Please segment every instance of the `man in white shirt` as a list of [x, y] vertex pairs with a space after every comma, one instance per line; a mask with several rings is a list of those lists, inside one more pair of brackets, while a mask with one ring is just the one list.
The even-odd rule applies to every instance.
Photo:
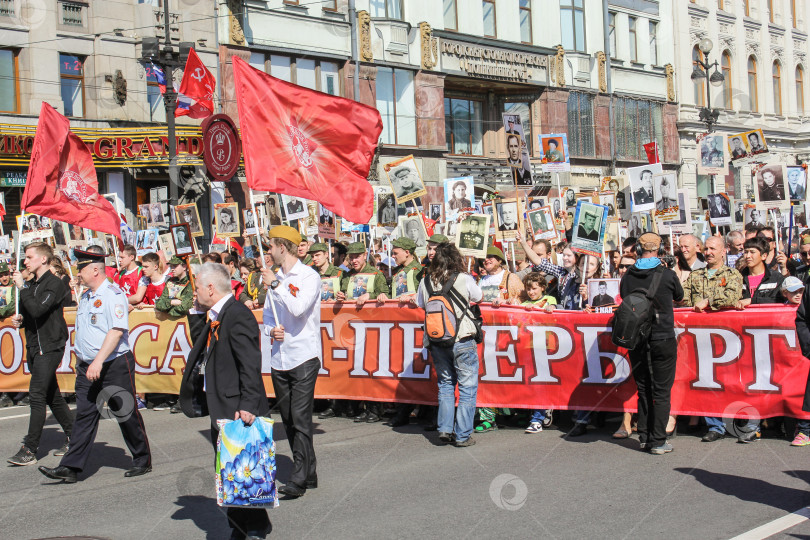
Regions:
[[299, 261], [297, 253], [301, 237], [298, 231], [288, 226], [277, 226], [269, 231], [270, 253], [279, 270], [275, 273], [269, 268], [263, 269], [263, 281], [270, 284], [263, 312], [265, 331], [272, 339], [270, 351], [263, 350], [263, 355], [269, 355], [274, 390], [293, 456], [294, 468], [286, 485], [280, 487], [278, 491], [291, 497], [300, 497], [309, 489], [317, 487], [316, 460], [314, 451], [312, 419], [315, 383], [321, 366], [320, 297], [321, 279], [317, 272]]

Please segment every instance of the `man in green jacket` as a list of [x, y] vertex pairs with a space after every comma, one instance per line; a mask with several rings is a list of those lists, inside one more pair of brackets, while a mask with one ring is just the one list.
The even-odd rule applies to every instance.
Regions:
[[[357, 307], [362, 307], [364, 303], [373, 297], [379, 302], [385, 301], [390, 293], [384, 274], [367, 262], [367, 253], [365, 244], [361, 242], [353, 242], [347, 248], [349, 272], [343, 274], [341, 281], [341, 291], [336, 294], [337, 301], [344, 301], [348, 299], [356, 300]], [[372, 274], [374, 279], [370, 278], [364, 294], [357, 296], [353, 296], [354, 285], [349, 291], [352, 278], [359, 274]]]
[[161, 295], [155, 303], [155, 309], [159, 311], [164, 312], [173, 317], [182, 317], [188, 315], [193, 303], [193, 292], [188, 275], [188, 269], [185, 261], [174, 255], [168, 263], [171, 269], [172, 277], [168, 280], [164, 289]]
[[392, 249], [391, 253], [397, 265], [393, 270], [393, 275], [391, 288], [392, 296], [399, 299], [406, 300], [415, 294], [420, 281], [424, 273], [424, 268], [415, 257], [416, 243], [408, 237], [401, 237], [391, 242]]

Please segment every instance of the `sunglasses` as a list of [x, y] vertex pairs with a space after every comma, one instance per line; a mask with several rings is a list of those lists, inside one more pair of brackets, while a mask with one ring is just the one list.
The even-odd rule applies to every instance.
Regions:
[[620, 269], [627, 269], [633, 266], [632, 264], [621, 264], [617, 267]]

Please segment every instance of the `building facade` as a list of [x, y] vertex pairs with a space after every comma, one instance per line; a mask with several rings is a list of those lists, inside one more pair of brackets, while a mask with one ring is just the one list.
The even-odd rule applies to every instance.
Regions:
[[[85, 141], [93, 154], [102, 193], [117, 193], [121, 208], [132, 224], [139, 204], [160, 201], [168, 212], [168, 187], [166, 114], [157, 79], [150, 66], [140, 62], [142, 40], [147, 37], [163, 36], [165, 31], [163, 7], [160, 1], [110, 0], [95, 2], [53, 0], [38, 2], [3, 0], [0, 4], [0, 187], [8, 212], [3, 225], [6, 232], [16, 229], [15, 223], [41, 104], [45, 101], [70, 118], [72, 130]], [[217, 66], [214, 4], [171, 0], [169, 24], [173, 46], [185, 42], [192, 44], [203, 62], [215, 73]], [[202, 139], [198, 121], [180, 118], [177, 133], [182, 181], [181, 202], [198, 202], [203, 212], [210, 203], [210, 188], [200, 154]], [[183, 72], [175, 71], [178, 84]]]
[[730, 134], [762, 128], [770, 150], [769, 162], [793, 164], [807, 162], [810, 137], [805, 101], [807, 95], [808, 19], [810, 4], [796, 0], [691, 0], [677, 3], [673, 18], [676, 28], [676, 62], [678, 99], [680, 103], [678, 127], [681, 149], [680, 183], [696, 198], [724, 189], [732, 198], [745, 199], [751, 198], [753, 188], [750, 164], [730, 168], [729, 174], [712, 186], [710, 177], [697, 174], [698, 153], [695, 140], [698, 134], [706, 131], [706, 125], [699, 120], [700, 108], [706, 107], [706, 79], [696, 82], [691, 79], [695, 58], [707, 59], [697, 46], [702, 39], [708, 38], [714, 45], [708, 56], [709, 63], [716, 62], [725, 79], [721, 86], [709, 86], [712, 107], [721, 109], [716, 131]]

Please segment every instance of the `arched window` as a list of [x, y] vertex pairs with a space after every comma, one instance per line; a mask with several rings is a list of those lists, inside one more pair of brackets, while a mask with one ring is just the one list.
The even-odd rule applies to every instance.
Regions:
[[757, 72], [757, 63], [754, 56], [750, 56], [748, 60], [748, 88], [750, 99], [750, 107], [752, 112], [758, 112], [758, 95]]
[[721, 58], [721, 69], [724, 77], [723, 86], [723, 104], [726, 109], [733, 109], [732, 96], [731, 60], [731, 57], [729, 51], [724, 51]]
[[804, 102], [804, 93], [803, 70], [802, 66], [797, 66], [795, 75], [796, 81], [796, 92], [797, 108], [799, 113], [803, 115], [805, 103]]
[[782, 115], [782, 96], [781, 73], [781, 67], [778, 61], [773, 63], [772, 75], [773, 85], [774, 113], [778, 115]]
[[[694, 84], [694, 102], [696, 106], [703, 107], [706, 105], [705, 100], [705, 88], [706, 80], [705, 78], [701, 78], [699, 83]], [[697, 62], [698, 60], [703, 61], [704, 57], [698, 46], [696, 45], [693, 50], [693, 67], [699, 69], [703, 69], [698, 66]]]

